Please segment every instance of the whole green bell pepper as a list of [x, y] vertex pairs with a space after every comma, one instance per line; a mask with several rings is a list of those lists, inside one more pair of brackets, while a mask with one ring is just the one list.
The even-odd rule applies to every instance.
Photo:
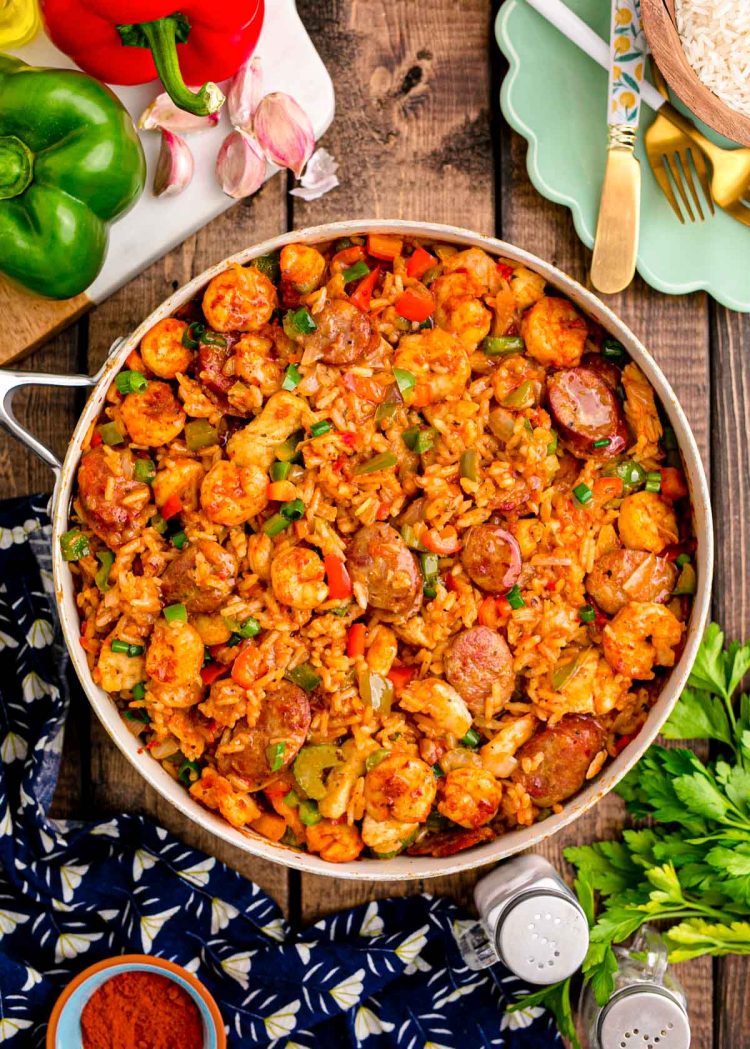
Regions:
[[144, 154], [130, 115], [110, 90], [98, 81], [78, 71], [34, 68], [9, 55], [0, 54], [0, 271], [36, 293], [58, 299], [74, 296], [89, 286], [102, 267], [107, 245], [109, 223], [126, 211], [142, 193], [146, 171]]

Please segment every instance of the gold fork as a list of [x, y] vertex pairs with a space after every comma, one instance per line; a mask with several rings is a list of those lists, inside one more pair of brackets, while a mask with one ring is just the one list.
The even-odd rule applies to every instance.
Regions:
[[[685, 213], [691, 222], [703, 221], [705, 217], [693, 175], [694, 170], [711, 214], [715, 213], [706, 161], [703, 154], [684, 130], [676, 125], [671, 113], [667, 116], [667, 108], [672, 109], [667, 101], [656, 113], [654, 120], [645, 133], [644, 142], [649, 162], [658, 184], [681, 223], [685, 222]], [[668, 89], [660, 72], [652, 61], [651, 68], [655, 85], [664, 97], [668, 98]], [[689, 189], [695, 209], [695, 214], [684, 185]], [[682, 209], [675, 194], [675, 187], [682, 203]]]

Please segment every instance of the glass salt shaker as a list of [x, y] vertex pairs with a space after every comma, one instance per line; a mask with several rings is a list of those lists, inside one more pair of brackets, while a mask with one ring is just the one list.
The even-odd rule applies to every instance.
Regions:
[[668, 965], [666, 945], [656, 930], [645, 925], [628, 948], [614, 947], [618, 962], [614, 992], [603, 1008], [598, 1005], [589, 985], [583, 989], [581, 1000], [581, 1020], [591, 1049], [689, 1049], [691, 1037], [685, 992]]
[[459, 947], [466, 964], [473, 970], [485, 969], [499, 961], [525, 982], [540, 985], [552, 984], [567, 978], [579, 968], [588, 948], [588, 926], [584, 913], [575, 896], [547, 860], [535, 854], [517, 858], [500, 865], [476, 884], [474, 896], [480, 919], [459, 937]]

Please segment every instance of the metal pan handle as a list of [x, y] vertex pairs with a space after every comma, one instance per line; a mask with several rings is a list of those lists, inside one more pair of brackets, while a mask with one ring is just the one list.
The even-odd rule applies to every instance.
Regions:
[[[12, 403], [15, 392], [25, 386], [56, 386], [69, 388], [84, 387], [93, 387], [98, 381], [103, 368], [95, 376], [77, 375], [58, 375], [49, 373], [27, 372], [0, 369], [0, 425], [23, 443], [54, 471], [57, 476], [63, 465], [55, 454], [27, 429], [18, 422], [13, 413]], [[110, 349], [109, 357], [121, 344], [123, 339], [117, 339]]]

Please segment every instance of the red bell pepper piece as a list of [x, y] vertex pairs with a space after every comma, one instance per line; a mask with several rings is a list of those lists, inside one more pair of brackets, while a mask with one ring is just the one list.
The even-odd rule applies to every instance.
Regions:
[[422, 287], [418, 285], [404, 291], [395, 302], [396, 312], [402, 317], [410, 321], [419, 322], [424, 321], [434, 313], [435, 305], [432, 295], [425, 289], [421, 291], [417, 290]]
[[674, 467], [662, 467], [659, 471], [661, 474], [661, 484], [660, 493], [665, 500], [672, 502], [688, 496], [689, 492], [685, 476], [682, 470]]
[[[168, 0], [120, 0], [116, 5], [109, 0], [42, 0], [42, 10], [47, 31], [53, 42], [86, 72], [105, 82], [120, 84], [141, 84], [159, 78], [177, 106], [201, 116], [216, 112], [225, 98], [215, 83], [232, 76], [254, 50], [263, 21], [265, 1], [225, 0], [218, 4], [210, 0], [186, 0], [178, 5]], [[196, 94], [186, 84], [204, 84]]]
[[328, 595], [329, 599], [345, 599], [352, 595], [352, 586], [350, 578], [343, 560], [333, 555], [325, 555], [324, 564], [329, 590]]
[[209, 663], [201, 669], [200, 674], [203, 682], [207, 687], [223, 675], [229, 672], [229, 668], [224, 665], [216, 663]]
[[349, 630], [347, 640], [347, 654], [349, 658], [355, 658], [364, 655], [365, 649], [366, 629], [363, 623], [354, 623]]
[[170, 495], [160, 509], [160, 514], [165, 521], [175, 516], [181, 512], [183, 508], [183, 506], [179, 497], [175, 495]]
[[422, 247], [418, 246], [408, 260], [406, 270], [408, 276], [419, 280], [430, 269], [436, 265], [438, 260]]
[[398, 666], [391, 668], [387, 675], [388, 680], [393, 684], [397, 692], [409, 683], [416, 673], [416, 668], [408, 666]]
[[506, 281], [510, 279], [513, 273], [513, 267], [501, 261], [497, 261], [496, 267], [501, 277]]
[[374, 289], [380, 274], [380, 267], [376, 266], [358, 285], [350, 297], [350, 301], [362, 311], [368, 310]]

